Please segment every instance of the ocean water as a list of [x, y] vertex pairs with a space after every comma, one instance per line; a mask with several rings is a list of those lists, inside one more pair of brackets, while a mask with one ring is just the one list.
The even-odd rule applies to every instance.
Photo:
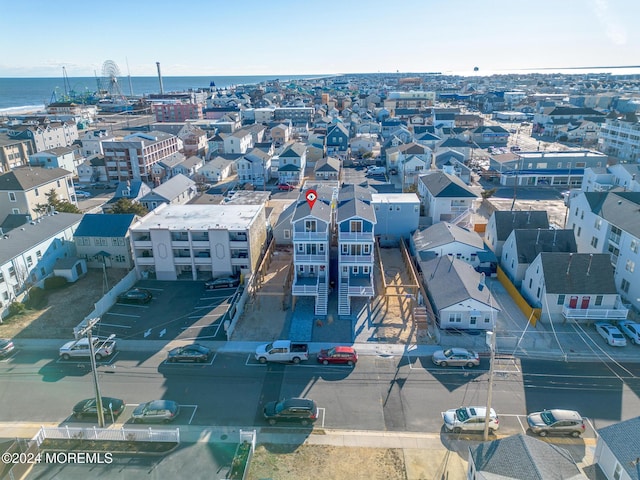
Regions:
[[[28, 110], [35, 110], [44, 109], [45, 105], [63, 97], [66, 91], [72, 90], [78, 94], [90, 94], [106, 86], [100, 84], [102, 80], [91, 77], [81, 77], [69, 78], [65, 89], [65, 82], [62, 77], [58, 78], [0, 78], [0, 114]], [[278, 79], [282, 81], [296, 79], [317, 78], [323, 75], [298, 75], [294, 76], [243, 76], [179, 77], [163, 76], [163, 89], [164, 93], [201, 88], [208, 88], [211, 82], [215, 83], [216, 88], [223, 88], [235, 85], [255, 84], [269, 80]], [[118, 78], [119, 90], [125, 95], [143, 96], [153, 93], [159, 93], [160, 89], [157, 76], [144, 77], [126, 77]]]

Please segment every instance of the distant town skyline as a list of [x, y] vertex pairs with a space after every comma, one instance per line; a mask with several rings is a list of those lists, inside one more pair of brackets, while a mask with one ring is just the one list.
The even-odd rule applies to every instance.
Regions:
[[48, 1], [36, 0], [29, 2], [5, 2], [3, 9], [4, 24], [0, 32], [0, 40], [5, 47], [0, 60], [0, 77], [60, 77], [63, 65], [69, 77], [99, 76], [104, 60], [112, 60], [119, 65], [122, 75], [151, 76], [156, 74], [156, 62], [160, 62], [163, 76], [243, 75], [298, 75], [387, 72], [438, 72], [464, 75], [487, 74], [578, 67], [607, 67], [640, 65], [640, 33], [636, 25], [640, 12], [640, 2], [633, 0], [542, 0], [527, 3], [499, 0], [476, 2], [469, 0], [408, 0], [394, 4], [381, 0], [353, 1], [327, 0], [321, 4], [289, 0], [226, 2], [190, 0], [178, 3], [163, 0], [130, 2], [115, 0], [103, 5], [73, 0]]

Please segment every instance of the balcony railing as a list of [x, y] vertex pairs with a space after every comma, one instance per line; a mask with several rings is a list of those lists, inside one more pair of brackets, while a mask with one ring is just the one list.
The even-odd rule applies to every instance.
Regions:
[[341, 232], [339, 231], [338, 235], [339, 241], [345, 241], [368, 242], [374, 242], [374, 236], [373, 232]]
[[350, 255], [344, 254], [340, 254], [339, 259], [340, 264], [346, 263], [371, 264], [373, 263], [373, 254]]
[[294, 263], [304, 262], [323, 263], [327, 263], [328, 259], [327, 254], [301, 254], [296, 252], [294, 256]]
[[609, 309], [597, 308], [577, 309], [564, 306], [562, 310], [562, 313], [565, 318], [578, 320], [582, 319], [587, 320], [622, 320], [627, 318], [629, 310], [621, 305], [618, 307]]
[[328, 240], [330, 234], [326, 231], [320, 232], [303, 232], [293, 230], [293, 241], [300, 240]]

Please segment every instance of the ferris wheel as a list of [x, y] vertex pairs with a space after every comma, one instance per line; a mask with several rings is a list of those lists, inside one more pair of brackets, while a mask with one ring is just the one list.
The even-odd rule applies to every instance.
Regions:
[[111, 97], [124, 97], [120, 87], [119, 78], [121, 74], [119, 67], [113, 60], [106, 60], [102, 66], [102, 70], [101, 89]]

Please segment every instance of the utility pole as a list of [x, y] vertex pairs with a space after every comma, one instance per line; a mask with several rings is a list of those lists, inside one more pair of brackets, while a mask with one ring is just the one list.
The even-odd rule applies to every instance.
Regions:
[[86, 335], [88, 340], [90, 351], [90, 359], [95, 391], [98, 423], [100, 428], [104, 428], [105, 424], [104, 417], [104, 413], [98, 379], [95, 357], [94, 347], [91, 334], [92, 328], [99, 322], [100, 318], [94, 318], [89, 320], [85, 326], [79, 329], [76, 333], [76, 338]]
[[490, 361], [489, 380], [487, 398], [487, 402], [483, 436], [483, 440], [487, 441], [488, 439], [490, 416], [492, 400], [493, 379], [496, 341], [495, 324], [494, 326], [494, 331], [486, 332], [487, 337], [486, 342], [490, 349]]

